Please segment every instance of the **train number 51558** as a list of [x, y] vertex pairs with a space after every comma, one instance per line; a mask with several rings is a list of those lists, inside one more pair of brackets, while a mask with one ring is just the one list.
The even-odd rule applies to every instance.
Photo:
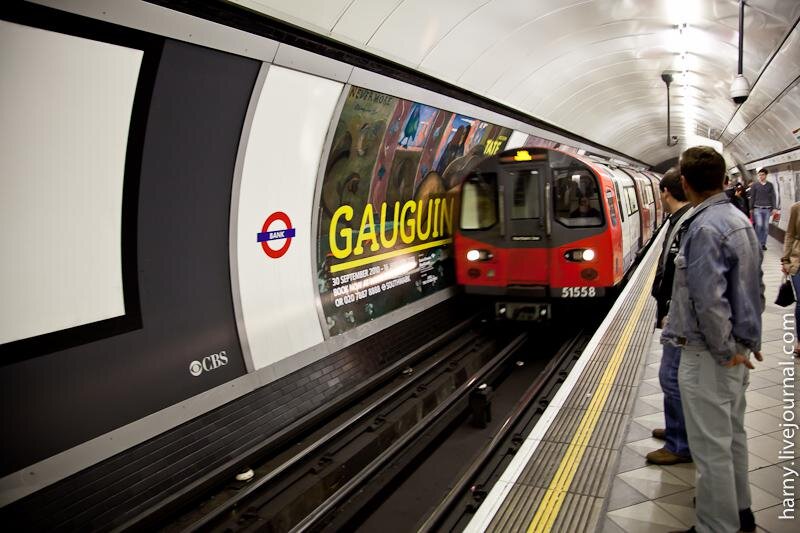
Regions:
[[596, 297], [596, 287], [587, 287], [563, 287], [561, 290], [561, 298], [575, 298]]

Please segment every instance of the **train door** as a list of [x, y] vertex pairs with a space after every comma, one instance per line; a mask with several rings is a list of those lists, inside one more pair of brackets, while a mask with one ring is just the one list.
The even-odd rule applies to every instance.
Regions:
[[624, 256], [623, 265], [626, 272], [634, 261], [640, 248], [641, 228], [640, 216], [637, 197], [633, 178], [617, 169], [613, 171], [616, 178], [615, 185], [620, 196], [622, 213], [624, 213], [623, 226], [626, 237], [623, 242], [624, 246]]
[[509, 252], [508, 259], [508, 283], [513, 284], [528, 285], [543, 284], [547, 282], [548, 238], [550, 219], [545, 198], [550, 192], [550, 171], [547, 161], [538, 163], [519, 165], [507, 165], [502, 169], [504, 188], [502, 205], [506, 207], [501, 215], [504, 221], [505, 228], [503, 232]]
[[636, 199], [635, 203], [639, 209], [640, 231], [639, 249], [643, 248], [649, 241], [652, 234], [651, 223], [651, 213], [648, 207], [648, 201], [646, 192], [643, 186], [642, 180], [636, 172], [630, 169], [620, 169], [632, 179], [634, 192]]
[[656, 214], [656, 218], [655, 231], [660, 227], [664, 220], [664, 207], [661, 203], [659, 191], [659, 178], [654, 174], [646, 171], [645, 174], [648, 178], [650, 182], [654, 196]]
[[644, 240], [645, 244], [650, 242], [658, 226], [656, 204], [656, 196], [650, 179], [642, 174], [638, 174], [637, 183], [639, 183], [644, 203], [639, 205], [642, 207], [643, 215], [646, 210], [646, 222], [647, 231]]

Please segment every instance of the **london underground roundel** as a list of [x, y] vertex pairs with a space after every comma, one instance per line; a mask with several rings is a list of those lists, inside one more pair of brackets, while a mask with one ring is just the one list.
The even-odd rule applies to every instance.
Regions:
[[[292, 240], [295, 235], [295, 231], [287, 214], [279, 211], [273, 213], [267, 218], [262, 227], [262, 231], [257, 234], [257, 242], [261, 243], [262, 248], [264, 252], [268, 257], [276, 259], [282, 257], [288, 250]], [[272, 241], [283, 244], [278, 248], [273, 248], [268, 244]]]

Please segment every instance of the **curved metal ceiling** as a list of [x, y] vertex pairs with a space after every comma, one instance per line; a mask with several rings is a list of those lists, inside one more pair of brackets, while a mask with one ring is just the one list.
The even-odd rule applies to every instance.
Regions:
[[[800, 146], [795, 129], [800, 128], [800, 91], [796, 88], [800, 74], [800, 0], [747, 0], [745, 10], [744, 73], [753, 86], [750, 99], [739, 107], [729, 98], [729, 87], [737, 70], [739, 2], [730, 0], [234, 0], [238, 4], [387, 58], [494, 100], [653, 165], [675, 157], [698, 135], [721, 141], [736, 160], [748, 161]], [[675, 71], [671, 95], [673, 133], [681, 139], [676, 147], [666, 145], [666, 89], [660, 75], [665, 71]]]

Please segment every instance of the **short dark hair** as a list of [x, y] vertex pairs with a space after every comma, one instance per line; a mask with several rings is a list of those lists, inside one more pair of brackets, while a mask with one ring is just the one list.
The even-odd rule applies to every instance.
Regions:
[[722, 156], [713, 148], [706, 146], [689, 147], [680, 156], [680, 172], [694, 191], [701, 193], [722, 189], [725, 176], [725, 162]]
[[663, 176], [659, 184], [659, 189], [662, 191], [666, 190], [677, 200], [683, 202], [687, 201], [687, 199], [680, 180], [680, 172], [677, 167], [672, 167]]
[[768, 174], [768, 170], [765, 168], [760, 168], [757, 170], [757, 174], [760, 173]]

